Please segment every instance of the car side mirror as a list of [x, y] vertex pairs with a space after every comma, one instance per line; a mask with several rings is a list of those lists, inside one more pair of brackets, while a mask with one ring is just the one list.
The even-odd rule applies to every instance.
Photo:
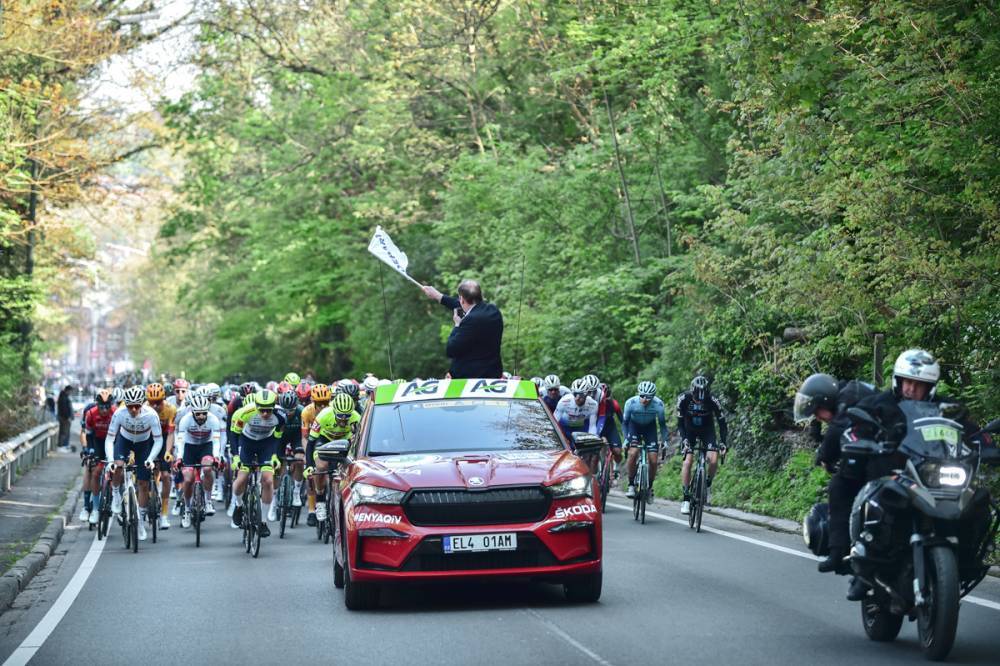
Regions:
[[331, 441], [316, 448], [315, 453], [317, 457], [325, 462], [338, 465], [348, 461], [348, 450], [350, 446], [350, 441], [346, 439], [340, 439]]
[[580, 455], [587, 455], [592, 453], [599, 452], [603, 445], [603, 441], [601, 437], [589, 433], [575, 432], [571, 435], [576, 452]]

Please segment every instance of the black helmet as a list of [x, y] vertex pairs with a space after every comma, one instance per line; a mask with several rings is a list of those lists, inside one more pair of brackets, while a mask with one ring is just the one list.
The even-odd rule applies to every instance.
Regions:
[[174, 394], [174, 385], [168, 381], [167, 383], [163, 384], [164, 392], [166, 396], [170, 396]]
[[281, 407], [287, 410], [294, 410], [298, 404], [298, 397], [293, 389], [280, 394], [279, 393], [278, 401]]
[[829, 505], [825, 503], [816, 503], [810, 510], [803, 520], [803, 538], [808, 549], [816, 556], [825, 557], [829, 555]]
[[832, 412], [836, 411], [839, 392], [839, 385], [833, 377], [826, 374], [818, 373], [810, 376], [805, 380], [796, 395], [794, 405], [793, 416], [795, 421], [802, 422], [812, 418], [819, 407], [824, 407]]

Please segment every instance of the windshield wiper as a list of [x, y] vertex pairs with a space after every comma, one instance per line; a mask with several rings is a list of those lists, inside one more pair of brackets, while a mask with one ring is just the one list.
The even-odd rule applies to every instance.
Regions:
[[379, 456], [400, 455], [404, 455], [404, 452], [395, 452], [387, 451], [389, 452], [381, 451], [375, 452], [369, 452], [368, 455], [371, 456]]

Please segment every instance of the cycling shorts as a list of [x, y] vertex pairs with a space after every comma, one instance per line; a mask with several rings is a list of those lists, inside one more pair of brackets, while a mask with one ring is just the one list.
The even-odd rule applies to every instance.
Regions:
[[699, 440], [704, 443], [709, 451], [718, 451], [722, 448], [717, 444], [715, 429], [707, 431], [696, 431], [690, 434], [686, 444], [682, 443], [681, 451], [683, 456], [693, 453], [695, 445]]
[[213, 459], [213, 445], [211, 441], [206, 443], [198, 445], [196, 444], [186, 444], [183, 457], [183, 465], [193, 465], [203, 463], [204, 458]]
[[103, 461], [107, 459], [105, 441], [106, 437], [99, 437], [94, 434], [90, 434], [86, 435], [87, 443], [87, 447], [94, 450], [96, 457]]
[[630, 424], [630, 431], [628, 434], [627, 448], [631, 448], [636, 446], [647, 451], [658, 451], [657, 428], [654, 422], [647, 425]]
[[260, 466], [262, 471], [273, 471], [271, 460], [274, 455], [277, 451], [279, 443], [277, 439], [272, 436], [259, 440], [255, 440], [240, 436], [239, 445], [239, 453], [241, 461], [241, 467], [252, 464], [256, 464]]
[[127, 461], [130, 453], [134, 453], [134, 457], [135, 463], [138, 467], [136, 471], [136, 476], [139, 481], [149, 481], [151, 478], [151, 472], [145, 467], [145, 463], [153, 446], [153, 440], [151, 436], [145, 440], [138, 442], [134, 442], [124, 437], [120, 433], [115, 437], [114, 448], [114, 461]]
[[618, 449], [622, 448], [622, 444], [621, 437], [617, 428], [612, 425], [606, 425], [601, 434], [607, 441], [608, 445], [613, 449]]

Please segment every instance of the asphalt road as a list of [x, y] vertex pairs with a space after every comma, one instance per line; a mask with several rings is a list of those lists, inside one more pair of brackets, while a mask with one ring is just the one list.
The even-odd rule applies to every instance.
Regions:
[[[654, 518], [639, 526], [625, 510], [610, 507], [605, 522], [605, 589], [600, 604], [568, 605], [555, 585], [459, 584], [400, 589], [384, 596], [381, 611], [351, 613], [344, 608], [342, 592], [332, 587], [331, 548], [316, 542], [314, 530], [301, 526], [280, 542], [275, 535], [264, 541], [260, 558], [254, 561], [239, 548], [240, 533], [227, 527], [223, 513], [207, 521], [202, 548], [195, 549], [192, 532], [173, 527], [155, 544], [143, 542], [137, 555], [123, 550], [120, 532], [114, 531], [74, 602], [32, 658], [30, 664], [79, 664], [276, 663], [314, 659], [323, 664], [585, 664], [730, 663], [888, 664], [921, 661], [914, 624], [907, 622], [897, 642], [879, 645], [864, 638], [857, 604], [845, 601], [846, 579], [816, 573], [813, 560], [718, 533], [695, 533], [684, 526]], [[94, 538], [85, 528], [67, 531], [60, 553], [0, 621], [0, 662], [6, 659], [39, 623], [81, 566]], [[1000, 653], [1000, 609], [963, 602], [959, 630], [950, 663], [997, 664]], [[804, 553], [800, 538], [709, 515], [705, 524], [732, 534]], [[973, 595], [1000, 603], [1000, 583], [988, 578]], [[653, 510], [677, 518], [676, 505], [660, 501]]]

